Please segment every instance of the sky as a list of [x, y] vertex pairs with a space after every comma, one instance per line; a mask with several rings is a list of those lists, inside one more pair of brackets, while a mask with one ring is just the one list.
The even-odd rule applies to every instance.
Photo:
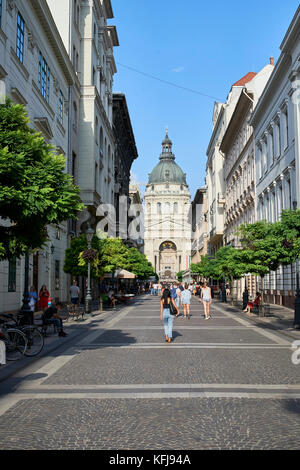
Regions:
[[[120, 44], [114, 51], [118, 71], [114, 78], [114, 91], [125, 93], [139, 156], [131, 168], [137, 181], [145, 185], [149, 174], [158, 162], [162, 141], [168, 128], [177, 162], [186, 174], [192, 198], [198, 188], [204, 185], [206, 161], [206, 152], [212, 131], [212, 114], [215, 101], [225, 101], [232, 84], [249, 72], [258, 72], [268, 63], [271, 56], [277, 61], [280, 54], [280, 45], [299, 4], [298, 0], [254, 0], [250, 2], [215, 0], [211, 1], [193, 0], [111, 0], [115, 18], [108, 23], [116, 25]], [[164, 81], [170, 82], [183, 88], [178, 88]], [[153, 80], [149, 75], [159, 78]]]

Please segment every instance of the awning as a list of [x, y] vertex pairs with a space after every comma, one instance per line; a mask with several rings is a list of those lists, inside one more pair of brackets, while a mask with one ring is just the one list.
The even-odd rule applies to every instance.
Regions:
[[118, 269], [115, 273], [115, 277], [121, 279], [134, 279], [136, 278], [135, 274], [132, 273], [124, 269]]

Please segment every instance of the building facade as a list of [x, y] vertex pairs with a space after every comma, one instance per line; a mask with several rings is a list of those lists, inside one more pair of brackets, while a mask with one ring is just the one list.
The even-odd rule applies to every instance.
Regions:
[[207, 219], [206, 221], [207, 213], [207, 187], [203, 187], [198, 189], [193, 200], [191, 208], [192, 214], [192, 242], [191, 259], [191, 263], [195, 264], [200, 262], [203, 255], [207, 255]]
[[207, 188], [207, 232], [208, 252], [212, 257], [223, 244], [225, 216], [225, 193], [226, 189], [225, 185], [224, 168], [224, 156], [220, 149], [221, 143], [231, 117], [241, 93], [244, 85], [254, 77], [256, 73], [250, 72], [233, 85], [229, 93], [225, 103], [215, 102], [213, 114], [213, 132], [207, 150], [206, 180]]
[[169, 281], [177, 279], [177, 272], [187, 270], [190, 266], [191, 244], [191, 225], [189, 221], [190, 198], [190, 194], [186, 179], [186, 175], [179, 166], [175, 163], [175, 156], [172, 152], [172, 143], [167, 134], [162, 143], [162, 151], [159, 162], [150, 174], [144, 198], [145, 202], [145, 254], [159, 276], [161, 280]]
[[[280, 47], [281, 53], [272, 75], [255, 109], [250, 123], [254, 128], [256, 171], [257, 215], [258, 220], [265, 220], [272, 222], [279, 220], [283, 209], [295, 209], [300, 207], [300, 92], [300, 7], [299, 7], [285, 36]], [[268, 302], [281, 304], [288, 307], [294, 308], [294, 292], [296, 285], [296, 265], [291, 265], [278, 270], [265, 277], [264, 289]]]
[[130, 174], [132, 163], [138, 156], [136, 145], [128, 109], [125, 95], [121, 93], [113, 93], [113, 128], [115, 139], [115, 160], [114, 177], [115, 181], [114, 192], [115, 197], [114, 202], [116, 213], [116, 235], [126, 240], [128, 235], [129, 216]]
[[[11, 1], [3, 0], [0, 4], [1, 19], [0, 30], [0, 80], [5, 94], [10, 96], [13, 102], [25, 105], [30, 119], [30, 125], [36, 130], [41, 132], [46, 142], [53, 145], [58, 153], [66, 155], [66, 171], [69, 152], [69, 94], [76, 81], [76, 75], [47, 4], [46, 0], [28, 0], [26, 3], [20, 0]], [[49, 241], [45, 247], [30, 256], [29, 283], [39, 290], [42, 284], [46, 284], [53, 298], [67, 300], [67, 293], [68, 277], [63, 271], [64, 253], [68, 243], [68, 223], [63, 223], [59, 226], [47, 226]], [[0, 262], [0, 311], [16, 311], [21, 307], [24, 285], [24, 258]]]
[[114, 47], [119, 45], [117, 34], [115, 26], [108, 25], [107, 21], [113, 18], [111, 0], [47, 0], [60, 33], [78, 76], [80, 89], [79, 102], [76, 94], [72, 103], [74, 118], [72, 126], [78, 140], [77, 151], [71, 156], [71, 167], [76, 177], [76, 181], [81, 189], [81, 197], [87, 208], [82, 214], [77, 224], [76, 232], [85, 231], [87, 219], [95, 228], [97, 207], [102, 203], [114, 205], [115, 149], [115, 138], [113, 130], [113, 97], [112, 92], [114, 75], [117, 71], [113, 53]]
[[[225, 202], [224, 245], [230, 245], [239, 248], [241, 244], [238, 236], [237, 231], [241, 224], [252, 223], [256, 221], [256, 186], [254, 140], [252, 127], [249, 123], [252, 113], [265, 86], [274, 68], [272, 57], [269, 65], [267, 65], [248, 82], [247, 82], [243, 88], [221, 143], [220, 149], [224, 156], [224, 174], [226, 191]], [[240, 300], [246, 284], [251, 296], [255, 296], [256, 290], [256, 277], [249, 275], [242, 280], [235, 282], [237, 290], [234, 292]]]

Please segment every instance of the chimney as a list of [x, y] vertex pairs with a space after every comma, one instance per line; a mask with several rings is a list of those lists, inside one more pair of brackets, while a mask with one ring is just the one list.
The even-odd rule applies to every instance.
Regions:
[[274, 57], [270, 57], [270, 64], [274, 66]]

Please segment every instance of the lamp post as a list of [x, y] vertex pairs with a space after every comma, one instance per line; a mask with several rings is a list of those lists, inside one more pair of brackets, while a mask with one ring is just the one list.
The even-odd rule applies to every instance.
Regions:
[[31, 310], [29, 303], [29, 294], [28, 296], [29, 290], [28, 278], [29, 274], [29, 256], [28, 251], [25, 255], [25, 263], [24, 282], [23, 303], [21, 309], [20, 308], [20, 313], [25, 319], [31, 323], [33, 323], [33, 313]]
[[293, 325], [295, 329], [300, 329], [300, 292], [299, 273], [299, 260], [297, 257], [296, 264], [296, 286], [297, 286], [295, 302], [294, 321], [294, 325]]
[[[87, 292], [85, 300], [85, 313], [90, 313], [91, 309], [91, 303], [92, 299], [91, 295], [90, 276], [90, 261], [88, 261], [88, 269], [87, 288]], [[88, 249], [92, 248], [91, 247], [91, 242], [94, 235], [94, 232], [90, 225], [86, 232], [86, 236], [88, 244]]]

